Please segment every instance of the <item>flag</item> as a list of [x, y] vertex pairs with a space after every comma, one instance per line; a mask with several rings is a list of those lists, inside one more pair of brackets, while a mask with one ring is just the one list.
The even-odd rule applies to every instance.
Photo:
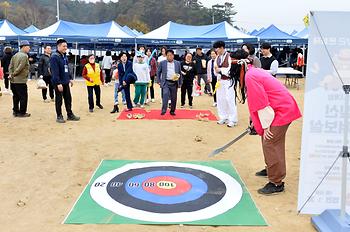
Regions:
[[309, 25], [309, 15], [307, 14], [303, 19], [303, 20], [305, 27], [308, 27]]

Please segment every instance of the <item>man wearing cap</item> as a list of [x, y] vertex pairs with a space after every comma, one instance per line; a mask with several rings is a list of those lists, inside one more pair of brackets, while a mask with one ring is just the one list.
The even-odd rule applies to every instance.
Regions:
[[59, 39], [57, 42], [57, 51], [51, 56], [50, 61], [50, 68], [52, 76], [52, 83], [55, 89], [55, 103], [57, 118], [56, 122], [61, 123], [65, 123], [62, 112], [62, 104], [64, 99], [65, 106], [67, 114], [67, 120], [72, 121], [79, 121], [80, 117], [74, 115], [71, 109], [72, 99], [70, 89], [73, 85], [69, 71], [68, 64], [68, 60], [66, 55], [67, 47], [67, 41], [63, 39]]
[[12, 57], [9, 68], [9, 72], [10, 76], [9, 76], [11, 84], [11, 89], [13, 93], [13, 115], [16, 117], [30, 117], [30, 115], [27, 111], [28, 97], [27, 83], [29, 71], [29, 65], [28, 54], [30, 50], [30, 45], [28, 41], [20, 41], [20, 51]]
[[261, 47], [261, 51], [263, 56], [260, 58], [261, 64], [261, 68], [268, 71], [271, 75], [275, 76], [278, 70], [278, 66], [279, 64], [275, 57], [272, 55], [271, 50], [271, 45], [268, 43], [262, 43]]
[[160, 62], [157, 73], [157, 82], [160, 86], [162, 90], [162, 106], [161, 115], [165, 115], [167, 108], [168, 100], [171, 100], [170, 114], [175, 116], [176, 105], [177, 99], [177, 89], [181, 87], [182, 83], [181, 70], [181, 65], [179, 61], [174, 60], [174, 50], [166, 50], [167, 60]]

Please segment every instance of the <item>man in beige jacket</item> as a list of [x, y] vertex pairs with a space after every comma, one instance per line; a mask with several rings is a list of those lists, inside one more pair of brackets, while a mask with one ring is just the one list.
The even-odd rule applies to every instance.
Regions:
[[13, 113], [14, 117], [30, 117], [30, 115], [27, 111], [28, 98], [27, 83], [29, 71], [29, 65], [28, 54], [30, 50], [30, 45], [28, 41], [21, 41], [20, 46], [20, 51], [12, 57], [9, 68], [10, 79], [11, 85], [11, 89], [13, 93]]

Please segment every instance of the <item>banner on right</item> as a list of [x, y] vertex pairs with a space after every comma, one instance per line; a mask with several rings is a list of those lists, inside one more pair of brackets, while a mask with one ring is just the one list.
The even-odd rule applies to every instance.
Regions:
[[[350, 12], [310, 12], [310, 19], [307, 64], [307, 70], [305, 92], [303, 122], [301, 156], [299, 185], [298, 202], [298, 210], [305, 214], [319, 214], [326, 209], [340, 209], [341, 183], [341, 158], [339, 158], [335, 165], [313, 196], [310, 198], [312, 193], [325, 175], [342, 150], [344, 129], [344, 120], [345, 94], [342, 88], [344, 84], [350, 84], [350, 31], [345, 22], [350, 22]], [[348, 203], [347, 212], [350, 213], [350, 194], [350, 181], [348, 181]]]

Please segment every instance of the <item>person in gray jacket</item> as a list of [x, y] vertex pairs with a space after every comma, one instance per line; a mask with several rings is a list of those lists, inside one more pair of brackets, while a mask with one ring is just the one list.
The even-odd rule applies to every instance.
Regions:
[[20, 51], [13, 56], [10, 63], [9, 70], [11, 86], [11, 89], [13, 93], [13, 117], [30, 117], [30, 115], [27, 111], [28, 97], [27, 83], [29, 71], [29, 65], [28, 54], [30, 50], [30, 45], [28, 41], [20, 41]]
[[177, 88], [181, 88], [182, 82], [181, 70], [181, 66], [179, 61], [174, 60], [174, 50], [167, 50], [166, 53], [167, 59], [159, 63], [157, 74], [157, 82], [160, 86], [162, 90], [162, 106], [161, 115], [165, 115], [169, 98], [171, 101], [170, 114], [175, 116], [176, 105], [177, 99]]
[[[44, 53], [40, 58], [38, 66], [38, 71], [39, 77], [43, 79], [48, 87], [49, 89], [49, 93], [52, 103], [54, 100], [54, 89], [53, 85], [51, 81], [50, 60], [51, 52], [51, 46], [47, 45], [45, 45], [44, 48]], [[49, 102], [51, 101], [47, 99], [47, 89], [42, 89], [42, 95], [44, 102]]]

